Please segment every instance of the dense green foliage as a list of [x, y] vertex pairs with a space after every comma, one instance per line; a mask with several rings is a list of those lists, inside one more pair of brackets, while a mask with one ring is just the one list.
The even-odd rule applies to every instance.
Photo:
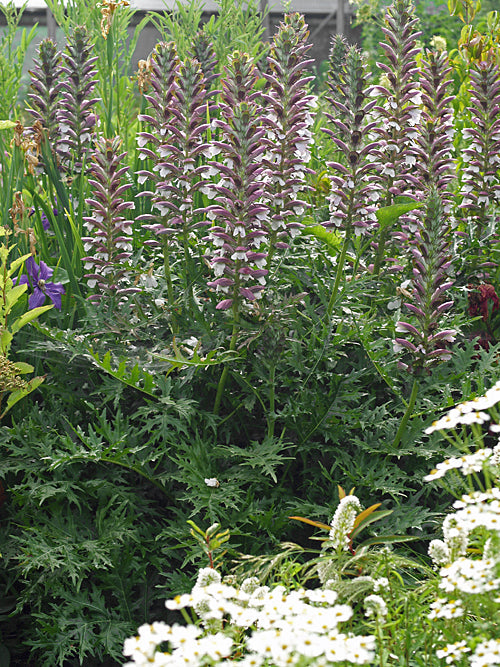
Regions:
[[[418, 4], [425, 48], [436, 33], [445, 37], [454, 59], [455, 90], [449, 117], [425, 117], [418, 150], [402, 136], [386, 134], [415, 110], [430, 114], [431, 103], [403, 97], [372, 138], [370, 83], [386, 86], [379, 73], [371, 80], [361, 54], [338, 41], [332, 52], [329, 87], [307, 77], [307, 29], [294, 14], [270, 44], [262, 44], [258, 7], [221, 1], [221, 13], [203, 26], [196, 3], [167, 16], [150, 15], [129, 35], [133, 10], [124, 3], [48, 2], [50, 6], [67, 40], [62, 56], [47, 40], [39, 48], [29, 90], [21, 90], [22, 61], [34, 30], [13, 46], [20, 16], [7, 4], [8, 27], [0, 38], [0, 223], [13, 234], [18, 287], [4, 285], [3, 302], [26, 327], [17, 326], [7, 361], [45, 381], [6, 414], [1, 427], [0, 486], [2, 621], [0, 628], [0, 664], [67, 667], [121, 664], [123, 640], [150, 619], [172, 619], [161, 600], [192, 588], [192, 573], [206, 564], [207, 551], [192, 535], [192, 525], [220, 524], [232, 534], [223, 561], [293, 585], [318, 555], [308, 551], [311, 528], [290, 515], [327, 523], [338, 506], [338, 486], [355, 490], [364, 508], [381, 502], [377, 523], [366, 525], [365, 539], [386, 536], [397, 545], [383, 574], [409, 583], [410, 599], [402, 588], [393, 601], [416, 624], [408, 608], [422, 572], [428, 574], [427, 547], [450, 503], [450, 493], [422, 480], [434, 464], [457, 453], [457, 444], [424, 429], [453, 404], [482, 394], [499, 378], [498, 200], [483, 193], [498, 177], [498, 166], [482, 165], [471, 181], [463, 151], [475, 151], [466, 132], [477, 125], [490, 142], [500, 141], [485, 119], [496, 95], [494, 82], [485, 93], [483, 125], [476, 121], [481, 57], [494, 81], [496, 52], [486, 55], [498, 23], [481, 24], [488, 6], [473, 21], [485, 39], [481, 56], [460, 39], [460, 20]], [[143, 26], [151, 19], [166, 42], [132, 74], [131, 57]], [[444, 187], [430, 164], [435, 135], [447, 136], [446, 121], [454, 128]], [[272, 242], [265, 252], [242, 252], [245, 230], [225, 239], [237, 211], [253, 235], [262, 228]], [[416, 81], [425, 77], [424, 55], [407, 48], [407, 69], [382, 52], [376, 56], [398, 69], [397, 92], [411, 69]], [[376, 141], [418, 155], [412, 163], [387, 152], [374, 173]], [[261, 209], [244, 208], [257, 190], [274, 226], [258, 228]], [[408, 621], [404, 665], [424, 665], [410, 639], [415, 629]], [[280, 113], [289, 113], [292, 149], [276, 127]], [[396, 179], [402, 173], [422, 180], [408, 193]], [[367, 26], [364, 47], [372, 52], [379, 33]], [[380, 194], [376, 212], [363, 199], [371, 188]], [[284, 541], [296, 545], [267, 567]], [[272, 175], [265, 180], [251, 170], [262, 162]], [[380, 564], [368, 555], [366, 567], [373, 575]], [[345, 579], [354, 581], [355, 564], [348, 562]], [[255, 298], [264, 265], [266, 288]], [[470, 191], [475, 198], [474, 209], [463, 208]], [[388, 177], [384, 166], [392, 161], [399, 167]], [[455, 305], [449, 311], [441, 296], [446, 292]], [[54, 303], [44, 313], [37, 298]], [[201, 184], [210, 170], [216, 185]], [[288, 153], [292, 166], [278, 173]], [[346, 596], [355, 604], [362, 587]], [[417, 606], [431, 599], [427, 588]], [[202, 69], [191, 57], [203, 54]], [[243, 167], [234, 175], [239, 154]]]

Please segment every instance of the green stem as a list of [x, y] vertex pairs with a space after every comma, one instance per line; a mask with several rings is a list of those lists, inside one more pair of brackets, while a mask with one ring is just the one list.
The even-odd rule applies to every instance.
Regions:
[[393, 443], [393, 448], [396, 449], [400, 442], [404, 432], [413, 410], [416, 400], [418, 392], [418, 383], [417, 378], [414, 378], [413, 386], [408, 403], [406, 410], [400, 424]]
[[[385, 247], [388, 239], [389, 231], [389, 227], [384, 227], [380, 235], [377, 253], [374, 262], [373, 274], [378, 277], [385, 252]], [[393, 179], [392, 177], [388, 180], [384, 206], [387, 207], [395, 203], [390, 191], [393, 185]], [[390, 159], [395, 159], [394, 153]]]
[[384, 257], [386, 241], [387, 241], [387, 236], [388, 232], [386, 227], [381, 233], [379, 238], [379, 242], [377, 252], [374, 263], [373, 274], [378, 277], [380, 271], [381, 265]]
[[268, 427], [267, 431], [268, 439], [272, 439], [274, 437], [275, 421], [275, 378], [276, 367], [273, 363], [270, 370], [269, 385], [270, 383], [269, 396], [269, 412], [267, 420]]
[[[229, 371], [229, 366], [225, 364], [219, 380], [213, 411], [214, 415], [218, 415]], [[229, 349], [229, 351], [234, 351], [236, 348], [236, 344], [239, 331], [239, 300], [235, 298], [233, 300], [233, 326]], [[239, 283], [238, 280], [233, 293], [235, 297], [239, 290]]]
[[351, 188], [349, 196], [347, 216], [346, 217], [345, 235], [340, 256], [338, 260], [335, 281], [327, 308], [327, 314], [329, 319], [331, 318], [335, 301], [337, 296], [342, 275], [344, 271], [344, 267], [348, 246], [351, 242], [353, 227], [352, 223], [353, 217], [354, 204], [355, 188]]
[[174, 302], [174, 297], [172, 281], [170, 268], [168, 244], [168, 238], [163, 244], [164, 271], [164, 273], [167, 285], [167, 290], [169, 305], [172, 309]]
[[327, 314], [329, 319], [331, 318], [335, 301], [338, 293], [340, 282], [344, 267], [345, 260], [347, 252], [347, 248], [350, 240], [350, 234], [346, 233], [346, 237], [345, 235], [341, 253], [338, 261], [336, 275], [334, 284], [330, 298], [327, 308]]

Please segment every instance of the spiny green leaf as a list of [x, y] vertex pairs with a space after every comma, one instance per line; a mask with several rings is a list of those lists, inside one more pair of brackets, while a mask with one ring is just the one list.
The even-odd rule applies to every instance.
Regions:
[[201, 358], [195, 348], [192, 357], [185, 357], [178, 347], [174, 338], [172, 345], [176, 357], [165, 356], [154, 353], [152, 355], [162, 361], [167, 361], [172, 367], [167, 374], [176, 369], [187, 367], [204, 367], [218, 365], [241, 359], [243, 355], [230, 351], [223, 351], [215, 358], [216, 351], [209, 351], [205, 357]]

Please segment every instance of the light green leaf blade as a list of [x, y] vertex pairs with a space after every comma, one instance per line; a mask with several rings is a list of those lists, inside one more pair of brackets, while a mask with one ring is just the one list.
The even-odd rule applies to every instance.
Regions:
[[44, 306], [38, 307], [28, 311], [14, 322], [11, 327], [12, 334], [14, 334], [27, 324], [38, 317], [45, 312], [53, 308], [53, 304]]

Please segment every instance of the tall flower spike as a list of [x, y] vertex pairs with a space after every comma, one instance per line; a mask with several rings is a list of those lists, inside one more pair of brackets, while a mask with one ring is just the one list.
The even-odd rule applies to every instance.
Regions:
[[164, 125], [171, 120], [171, 102], [177, 88], [177, 79], [180, 62], [173, 42], [168, 43], [160, 42], [156, 46], [150, 60], [150, 88], [144, 97], [148, 105], [145, 114], [141, 114], [138, 118], [144, 125], [144, 131], [140, 132], [137, 138], [140, 149], [139, 156], [142, 160], [151, 159], [155, 165], [158, 158], [158, 150], [163, 141], [165, 133]]
[[433, 188], [428, 197], [425, 214], [422, 220], [418, 221], [419, 229], [415, 236], [415, 243], [411, 250], [413, 257], [413, 302], [404, 304], [417, 320], [416, 326], [406, 321], [399, 321], [395, 330], [408, 336], [395, 338], [394, 346], [395, 352], [404, 352], [409, 359], [409, 363], [400, 363], [402, 367], [418, 375], [425, 371], [429, 373], [433, 365], [450, 358], [451, 354], [447, 345], [455, 340], [456, 331], [448, 329], [439, 330], [444, 314], [453, 306], [453, 302], [446, 293], [453, 283], [446, 272], [450, 266], [450, 227], [446, 217], [443, 217], [442, 203], [437, 190]]
[[46, 134], [50, 146], [54, 147], [59, 136], [59, 125], [57, 116], [59, 108], [62, 85], [61, 55], [53, 41], [47, 37], [39, 44], [38, 59], [34, 59], [34, 68], [30, 71], [31, 81], [28, 96], [31, 105], [27, 110], [33, 118], [41, 124]]
[[470, 127], [463, 129], [463, 136], [467, 144], [462, 154], [465, 165], [460, 193], [463, 197], [461, 207], [469, 218], [475, 228], [474, 232], [481, 238], [488, 229], [490, 207], [498, 206], [500, 199], [500, 73], [499, 66], [491, 60], [473, 63], [470, 73], [471, 85], [471, 105], [468, 110], [470, 114]]
[[61, 69], [67, 78], [61, 85], [62, 97], [58, 114], [59, 129], [61, 137], [57, 146], [58, 151], [61, 156], [61, 163], [65, 169], [71, 169], [79, 173], [82, 168], [82, 162], [87, 159], [90, 152], [97, 119], [93, 109], [99, 98], [92, 96], [98, 81], [93, 78], [96, 73], [92, 66], [99, 58], [91, 56], [93, 46], [88, 35], [87, 30], [84, 26], [76, 26], [68, 42], [63, 57], [63, 65]]
[[[397, 195], [411, 195], [414, 187], [418, 182], [413, 174], [416, 157], [414, 148], [417, 135], [416, 127], [420, 118], [420, 94], [416, 78], [418, 70], [414, 57], [420, 52], [416, 42], [421, 33], [414, 30], [418, 20], [414, 15], [412, 0], [394, 0], [393, 4], [387, 8], [382, 29], [387, 42], [381, 44], [389, 64], [376, 63], [384, 74], [387, 85], [378, 85], [375, 89], [379, 96], [379, 103], [374, 109], [377, 114], [380, 125], [376, 132], [380, 148], [376, 154], [380, 181], [384, 191], [384, 205], [391, 205]], [[374, 268], [374, 272], [378, 273], [384, 258], [385, 246], [391, 230], [386, 227], [380, 234]]]
[[206, 84], [207, 90], [219, 76], [217, 69], [218, 62], [212, 41], [210, 39], [204, 30], [200, 30], [194, 35], [192, 56], [199, 62], [205, 77]]
[[336, 84], [329, 84], [336, 88], [328, 100], [336, 113], [327, 115], [335, 130], [325, 129], [342, 155], [343, 163], [335, 162], [327, 163], [333, 171], [331, 178], [332, 186], [329, 197], [331, 219], [323, 224], [327, 227], [343, 227], [348, 242], [353, 233], [358, 234], [369, 231], [376, 224], [375, 205], [380, 195], [372, 155], [376, 145], [370, 140], [375, 124], [370, 118], [370, 112], [376, 103], [370, 96], [370, 90], [367, 84], [368, 77], [362, 55], [354, 45], [348, 51]]
[[330, 50], [328, 63], [329, 65], [327, 82], [331, 97], [336, 101], [342, 103], [344, 102], [344, 96], [340, 86], [341, 82], [341, 75], [346, 56], [349, 48], [349, 44], [343, 35], [337, 34], [333, 36]]
[[[147, 92], [144, 96], [148, 106], [145, 114], [141, 114], [137, 117], [143, 124], [143, 130], [138, 134], [139, 158], [150, 161], [151, 168], [155, 170], [154, 176], [148, 169], [138, 172], [138, 180], [140, 184], [149, 180], [149, 185], [152, 189], [139, 194], [153, 200], [156, 195], [155, 189], [159, 179], [157, 174], [158, 164], [162, 159], [161, 147], [164, 143], [164, 139], [167, 131], [166, 126], [172, 119], [172, 102], [178, 87], [177, 80], [180, 64], [174, 42], [160, 42], [156, 46], [148, 62], [148, 85]], [[157, 247], [162, 247], [165, 275], [167, 283], [169, 300], [171, 304], [174, 298], [170, 268], [169, 247], [169, 236], [164, 233], [169, 231], [168, 222], [169, 214], [157, 210], [150, 214], [145, 214], [138, 216], [137, 221], [148, 221], [148, 229], [154, 232], [155, 238], [144, 241], [144, 246]]]
[[288, 248], [287, 240], [298, 234], [302, 225], [296, 221], [289, 221], [290, 217], [300, 215], [308, 205], [298, 198], [300, 192], [308, 189], [305, 179], [306, 173], [312, 171], [305, 166], [310, 158], [310, 145], [313, 141], [310, 127], [313, 122], [311, 107], [316, 104], [316, 97], [307, 93], [307, 85], [313, 79], [304, 75], [304, 71], [314, 61], [306, 59], [306, 55], [311, 46], [307, 41], [309, 33], [303, 17], [298, 14], [286, 15], [273, 39], [268, 57], [269, 73], [263, 75], [267, 81], [268, 87], [262, 97], [267, 109], [262, 122], [269, 129], [265, 138], [266, 151], [263, 161], [266, 169], [263, 175], [271, 211], [269, 238], [268, 270], [276, 247]]
[[452, 156], [454, 131], [453, 122], [453, 114], [450, 103], [453, 98], [449, 93], [449, 88], [452, 83], [450, 76], [452, 69], [450, 65], [446, 51], [434, 52], [428, 50], [421, 62], [420, 82], [423, 108], [417, 136], [415, 151], [417, 156], [417, 176], [420, 182], [418, 189], [424, 197], [432, 187], [436, 188], [440, 194], [444, 204], [444, 212], [449, 213], [451, 206], [451, 193], [448, 189], [448, 185], [455, 175]]
[[93, 189], [94, 199], [86, 199], [85, 203], [92, 211], [92, 215], [83, 218], [85, 226], [89, 232], [89, 236], [82, 238], [85, 251], [89, 253], [83, 260], [87, 271], [92, 272], [85, 274], [89, 287], [97, 291], [89, 298], [97, 302], [104, 296], [120, 296], [141, 291], [137, 288], [130, 287], [129, 270], [127, 263], [132, 251], [131, 233], [133, 221], [125, 219], [123, 212], [134, 207], [133, 202], [124, 201], [122, 195], [130, 188], [132, 184], [122, 184], [123, 176], [129, 171], [127, 166], [119, 166], [127, 153], [120, 153], [121, 142], [120, 137], [112, 139], [100, 139], [96, 142], [89, 184]]
[[256, 100], [259, 93], [255, 89], [258, 74], [251, 58], [247, 54], [235, 53], [230, 59], [224, 80], [221, 107], [221, 119], [215, 122], [222, 132], [222, 141], [215, 141], [213, 146], [220, 151], [219, 161], [210, 163], [211, 167], [222, 176], [220, 180], [214, 187], [217, 203], [207, 208], [208, 216], [216, 222], [210, 231], [210, 237], [215, 249], [209, 260], [217, 278], [208, 285], [227, 296], [216, 305], [218, 309], [232, 308], [236, 316], [243, 300], [254, 301], [264, 288], [267, 271], [264, 267], [268, 254], [260, 250], [267, 238], [268, 208], [263, 202], [264, 195], [262, 179], [262, 156], [265, 149], [261, 141], [265, 132], [260, 123], [262, 111]]

